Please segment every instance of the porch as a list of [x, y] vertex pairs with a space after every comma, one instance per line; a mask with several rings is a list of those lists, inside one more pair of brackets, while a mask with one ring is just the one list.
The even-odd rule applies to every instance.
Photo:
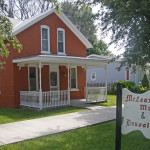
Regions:
[[[79, 57], [65, 56], [43, 55], [37, 55], [39, 56], [27, 57], [28, 58], [14, 59], [13, 62], [14, 64], [15, 62], [21, 71], [21, 68], [28, 68], [28, 80], [29, 86], [28, 90], [21, 90], [21, 88], [19, 92], [20, 94], [20, 98], [19, 98], [21, 107], [22, 106], [26, 106], [31, 107], [38, 108], [41, 110], [44, 108], [70, 105], [70, 100], [73, 99], [78, 99], [74, 97], [76, 96], [77, 94], [79, 99], [86, 98], [86, 102], [96, 101], [101, 100], [107, 100], [107, 84], [105, 84], [106, 86], [102, 88], [92, 89], [88, 87], [87, 88], [86, 77], [86, 71], [88, 67], [96, 67], [94, 66], [104, 67], [106, 71], [107, 69], [107, 65], [109, 61], [110, 60], [101, 59], [103, 60], [97, 59], [85, 58]], [[47, 71], [43, 72], [46, 69], [42, 70], [42, 69], [45, 65], [47, 67]], [[105, 83], [107, 83], [107, 70], [105, 76], [106, 76]], [[44, 74], [49, 74], [46, 79]], [[60, 72], [60, 68], [63, 67], [63, 71]], [[35, 72], [33, 76], [32, 71], [35, 70]], [[50, 87], [48, 88], [45, 91], [45, 87]], [[74, 96], [70, 97], [74, 92]], [[31, 74], [30, 73], [30, 68], [32, 69], [31, 70]], [[36, 69], [31, 68], [32, 66]], [[72, 69], [72, 68], [76, 68], [77, 69]], [[62, 84], [60, 87], [60, 83]]]
[[20, 91], [20, 106], [25, 106], [30, 107], [42, 109], [41, 108], [55, 107], [60, 106], [65, 106], [70, 104], [70, 102], [68, 98], [68, 91], [66, 90], [62, 90], [60, 91], [52, 91], [42, 92], [42, 101], [40, 101], [40, 92], [34, 91]]

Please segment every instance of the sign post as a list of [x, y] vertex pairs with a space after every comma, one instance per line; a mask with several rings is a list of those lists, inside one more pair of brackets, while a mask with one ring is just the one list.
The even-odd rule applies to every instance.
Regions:
[[117, 105], [116, 110], [116, 139], [115, 150], [121, 150], [121, 129], [122, 115], [122, 84], [121, 83], [117, 83], [117, 100], [116, 107]]

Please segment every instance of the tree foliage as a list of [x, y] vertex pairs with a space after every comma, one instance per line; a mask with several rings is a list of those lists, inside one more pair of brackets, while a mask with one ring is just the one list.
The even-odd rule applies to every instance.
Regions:
[[149, 82], [148, 78], [146, 74], [145, 73], [142, 81], [142, 86], [145, 87], [149, 88]]
[[16, 19], [24, 20], [32, 17], [40, 13], [42, 13], [50, 9], [56, 8], [54, 9], [59, 10], [60, 8], [60, 4], [56, 1], [58, 0], [7, 0], [6, 2], [5, 0], [5, 5], [7, 5], [6, 8], [2, 10], [2, 13], [6, 16], [13, 18], [18, 18]]
[[94, 48], [88, 49], [87, 50], [87, 55], [93, 54], [104, 55], [112, 55], [110, 51], [108, 50], [108, 46], [101, 40], [97, 39], [96, 32], [97, 34], [97, 26], [95, 23], [96, 18], [97, 20], [98, 14], [94, 14], [92, 11], [92, 7], [89, 6], [88, 3], [87, 3], [83, 1], [81, 6], [81, 1], [73, 2], [65, 1], [67, 2], [62, 3], [62, 7], [61, 7], [63, 12], [73, 23], [87, 39], [92, 43], [93, 47]]
[[124, 60], [121, 64], [121, 66], [126, 65], [131, 66], [131, 64], [133, 64], [138, 65], [144, 67], [148, 61], [149, 63], [150, 61], [150, 1], [148, 0], [94, 0], [93, 3], [100, 3], [102, 4], [100, 9], [99, 10], [100, 13], [102, 30], [105, 32], [111, 31], [112, 33], [112, 39], [111, 43], [115, 43], [117, 44], [121, 41], [120, 47], [125, 47], [125, 51], [123, 55], [124, 59]]
[[72, 22], [81, 32], [92, 44], [94, 40], [96, 40], [97, 37], [96, 36], [97, 27], [94, 23], [95, 20], [97, 16], [96, 15], [92, 13], [92, 8], [85, 4], [81, 6], [77, 5], [79, 4], [75, 2], [64, 1], [66, 2], [62, 3], [62, 11]]
[[87, 55], [95, 54], [99, 55], [108, 56], [114, 56], [108, 49], [108, 47], [106, 43], [105, 43], [101, 40], [96, 39], [93, 43], [93, 48], [87, 49]]
[[[8, 18], [7, 19], [4, 15], [3, 17], [0, 13], [0, 58], [4, 58], [3, 57], [7, 58], [10, 52], [9, 52], [8, 48], [10, 45], [11, 43], [13, 47], [13, 48], [19, 51], [20, 52], [22, 48], [22, 46], [19, 41], [16, 37], [16, 36], [13, 35], [12, 30], [13, 28], [11, 23]], [[0, 1], [0, 6], [1, 10], [4, 9], [5, 9], [4, 1]], [[1, 69], [4, 62], [1, 62], [0, 60], [0, 67]]]

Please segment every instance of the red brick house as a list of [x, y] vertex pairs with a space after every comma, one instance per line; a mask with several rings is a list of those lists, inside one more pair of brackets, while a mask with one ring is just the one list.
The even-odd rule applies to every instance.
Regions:
[[14, 25], [13, 34], [16, 35], [23, 46], [22, 52], [19, 55], [11, 46], [9, 58], [1, 60], [6, 62], [5, 69], [1, 70], [0, 75], [0, 107], [10, 107], [15, 108], [21, 105], [25, 106], [34, 107], [42, 109], [42, 108], [65, 105], [70, 105], [70, 99], [79, 99], [84, 98], [84, 93], [86, 85], [86, 68], [90, 66], [100, 66], [106, 68], [107, 64], [107, 60], [101, 60], [86, 58], [86, 49], [93, 47], [90, 43], [84, 36], [71, 22], [64, 14], [58, 15], [52, 10], [45, 13], [39, 15], [30, 19], [23, 21], [18, 20], [14, 19], [10, 19]]

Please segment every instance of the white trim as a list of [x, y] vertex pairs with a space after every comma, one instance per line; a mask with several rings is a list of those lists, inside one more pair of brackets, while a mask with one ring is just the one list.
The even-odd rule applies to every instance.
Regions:
[[[41, 25], [41, 53], [48, 54], [50, 54], [50, 28], [49, 27], [45, 25]], [[48, 51], [42, 51], [42, 29], [47, 29], [48, 33]]]
[[28, 28], [39, 21], [51, 14], [54, 13], [66, 24], [69, 28], [81, 41], [86, 47], [86, 48], [90, 48], [94, 47], [92, 45], [85, 37], [75, 26], [63, 13], [59, 14], [57, 14], [54, 10], [50, 10], [44, 13], [42, 13], [32, 18], [28, 19], [27, 19], [21, 23], [15, 26], [15, 28], [13, 30], [13, 35], [16, 35]]
[[[96, 81], [96, 72], [91, 72], [91, 79], [92, 81]], [[95, 74], [95, 78], [94, 79], [92, 78], [93, 74]]]
[[71, 91], [79, 91], [79, 89], [77, 88], [72, 88]]
[[[130, 69], [129, 68], [125, 70], [125, 81], [130, 81]], [[127, 70], [129, 70], [129, 80], [127, 80]]]
[[79, 66], [85, 66], [85, 65], [89, 67], [91, 66], [92, 68], [92, 66], [105, 67], [105, 66], [108, 62], [108, 60], [95, 59], [80, 57], [66, 56], [50, 55], [36, 55], [38, 56], [29, 57], [14, 59], [13, 58], [13, 63], [19, 63], [16, 65], [21, 66], [25, 66], [27, 64], [38, 64], [39, 61], [46, 64], [52, 64], [65, 65], [67, 64]]
[[28, 66], [28, 87], [29, 91], [31, 91], [30, 88], [30, 73], [29, 68], [30, 68], [34, 67], [36, 72], [36, 91], [38, 91], [38, 70], [37, 66]]
[[[57, 54], [60, 55], [66, 55], [65, 48], [65, 30], [62, 28], [57, 28]], [[58, 31], [62, 31], [63, 33], [63, 52], [58, 52]]]
[[[72, 90], [75, 91], [75, 89], [77, 90], [78, 88], [78, 78], [77, 71], [77, 67], [71, 67], [70, 70], [70, 88], [72, 92]], [[74, 68], [76, 72], [76, 76], [75, 74], [76, 78], [76, 88], [73, 88], [71, 88], [71, 69]]]

